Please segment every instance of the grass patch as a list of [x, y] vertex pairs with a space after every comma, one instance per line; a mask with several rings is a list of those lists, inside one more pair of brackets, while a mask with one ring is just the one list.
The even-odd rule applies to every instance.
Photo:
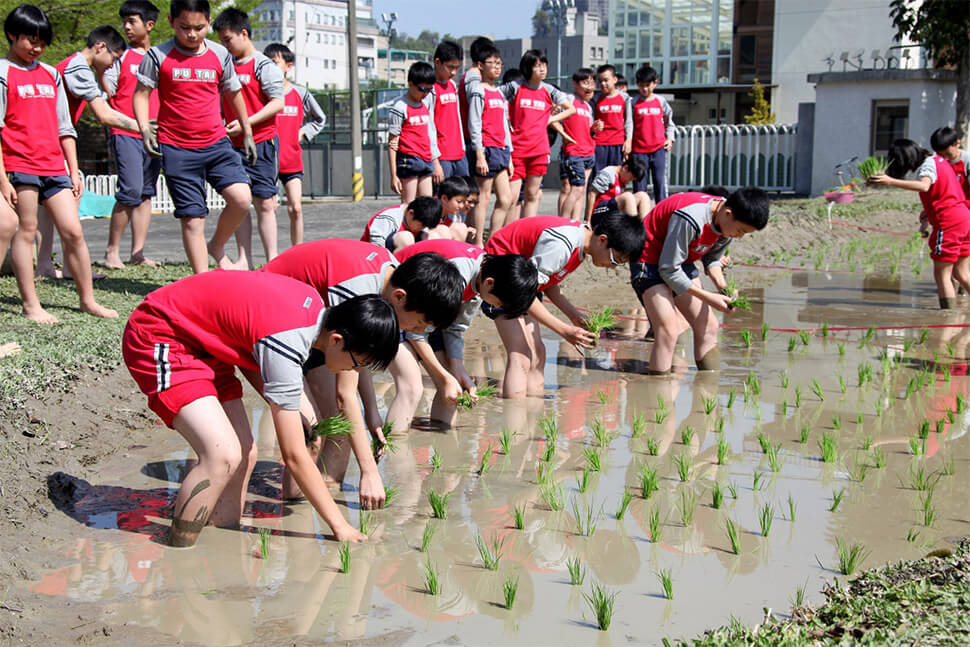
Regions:
[[591, 610], [596, 617], [598, 626], [601, 630], [605, 631], [609, 629], [614, 611], [614, 603], [618, 592], [611, 592], [599, 584], [594, 583], [589, 594], [584, 593], [584, 597]]

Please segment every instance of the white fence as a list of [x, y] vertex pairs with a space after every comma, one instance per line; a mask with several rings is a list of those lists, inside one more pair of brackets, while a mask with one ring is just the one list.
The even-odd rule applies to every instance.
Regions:
[[[84, 187], [86, 191], [91, 191], [103, 195], [114, 195], [116, 189], [117, 175], [93, 175], [84, 177]], [[152, 198], [151, 205], [154, 212], [170, 213], [175, 210], [166, 185], [166, 179], [164, 175], [160, 175], [156, 184], [156, 195]], [[221, 209], [225, 206], [225, 201], [212, 187], [207, 185], [207, 206], [210, 210]]]
[[675, 143], [668, 160], [668, 183], [672, 190], [696, 189], [709, 184], [721, 185], [730, 189], [751, 185], [770, 191], [794, 191], [795, 184], [796, 124], [785, 125], [740, 125], [676, 126]]

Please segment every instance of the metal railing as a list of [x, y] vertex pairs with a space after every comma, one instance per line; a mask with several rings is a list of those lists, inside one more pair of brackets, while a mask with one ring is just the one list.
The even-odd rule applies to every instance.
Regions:
[[795, 190], [796, 124], [767, 125], [715, 125], [679, 126], [675, 128], [675, 144], [668, 161], [668, 181], [670, 188], [675, 190], [694, 189], [710, 184], [718, 184], [730, 189], [746, 186], [757, 186], [767, 191], [789, 192]]

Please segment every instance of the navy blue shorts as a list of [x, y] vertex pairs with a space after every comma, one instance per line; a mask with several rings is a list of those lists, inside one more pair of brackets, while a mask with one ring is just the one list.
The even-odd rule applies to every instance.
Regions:
[[285, 186], [289, 181], [298, 179], [302, 180], [304, 173], [302, 170], [297, 172], [285, 173], [281, 172], [278, 174], [278, 178], [279, 182]]
[[[504, 309], [500, 307], [496, 307], [489, 304], [483, 300], [481, 304], [481, 309], [484, 315], [491, 320], [495, 320], [499, 317], [505, 314]], [[540, 301], [544, 300], [544, 295], [540, 292], [536, 294], [536, 298]]]
[[595, 158], [594, 175], [598, 173], [604, 168], [608, 166], [618, 166], [622, 164], [623, 160], [622, 145], [597, 145], [595, 148]]
[[19, 172], [9, 172], [8, 178], [12, 185], [16, 188], [20, 186], [32, 186], [37, 188], [39, 193], [39, 200], [43, 202], [63, 190], [73, 190], [73, 185], [69, 175], [41, 176]]
[[208, 215], [205, 183], [207, 182], [219, 192], [235, 183], [249, 184], [249, 180], [239, 156], [233, 148], [227, 137], [211, 145], [200, 149], [187, 149], [167, 144], [160, 144], [163, 153], [162, 166], [169, 192], [175, 207], [174, 214], [176, 218], [202, 218]]
[[439, 160], [445, 178], [456, 176], [465, 177], [469, 175], [468, 159], [464, 157], [456, 160]]
[[109, 143], [116, 163], [117, 179], [115, 198], [118, 203], [131, 207], [136, 207], [146, 200], [156, 195], [156, 184], [161, 168], [161, 160], [150, 156], [145, 152], [142, 139], [130, 136], [114, 134], [110, 136]]
[[256, 144], [258, 154], [256, 163], [252, 166], [245, 162], [245, 150], [240, 148], [235, 149], [240, 159], [248, 176], [253, 197], [264, 199], [276, 196], [278, 192], [277, 186], [278, 164], [278, 137], [273, 138]]
[[[511, 159], [511, 153], [507, 147], [484, 147], [484, 153], [488, 169], [488, 173], [484, 175], [479, 174], [476, 167], [475, 175], [479, 177], [484, 177], [489, 178], [494, 177], [503, 170], [507, 170]], [[475, 165], [477, 168], [477, 153]]]
[[442, 331], [436, 327], [432, 332], [428, 334], [427, 341], [434, 352], [443, 351], [445, 350], [443, 335]]
[[426, 177], [433, 174], [433, 163], [419, 157], [398, 152], [396, 159], [396, 170], [398, 178], [402, 179]]
[[583, 157], [571, 156], [567, 155], [560, 158], [560, 180], [568, 179], [570, 186], [585, 187], [587, 182], [586, 170], [592, 170], [595, 164], [595, 160], [594, 156]]
[[[642, 305], [643, 301], [642, 296], [646, 290], [654, 286], [665, 283], [659, 272], [657, 264], [648, 264], [637, 261], [630, 263], [631, 277], [631, 284]], [[694, 263], [685, 263], [680, 267], [692, 281], [699, 276], [699, 271]]]

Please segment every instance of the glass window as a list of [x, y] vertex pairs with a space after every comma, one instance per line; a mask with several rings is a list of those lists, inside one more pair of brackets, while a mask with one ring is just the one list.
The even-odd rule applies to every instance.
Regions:
[[710, 84], [710, 72], [709, 65], [707, 60], [699, 60], [691, 62], [691, 82], [695, 84]]
[[744, 35], [739, 38], [739, 45], [738, 60], [739, 66], [755, 66], [756, 36], [752, 35]]
[[687, 61], [670, 61], [670, 76], [669, 85], [684, 85], [689, 82], [688, 73], [689, 67]]
[[873, 155], [886, 155], [892, 140], [907, 137], [909, 104], [907, 100], [878, 100], [873, 102], [871, 141], [871, 151]]
[[652, 33], [652, 56], [657, 57], [664, 57], [663, 45], [664, 41], [663, 36], [663, 32], [659, 30], [654, 30]]
[[635, 11], [629, 11], [627, 18], [627, 26], [638, 26], [638, 18], [639, 14]]
[[718, 55], [730, 55], [731, 51], [733, 34], [732, 23], [722, 20], [719, 22], [718, 39]]
[[717, 82], [722, 83], [730, 83], [731, 79], [731, 59], [728, 57], [719, 57], [717, 60]]
[[635, 59], [637, 55], [636, 51], [637, 31], [629, 30], [626, 35], [626, 59]]
[[686, 26], [684, 27], [675, 27], [670, 29], [671, 47], [670, 56], [687, 56], [689, 51], [690, 27]]
[[640, 57], [644, 58], [648, 57], [651, 50], [649, 40], [650, 34], [651, 33], [645, 30], [641, 30], [639, 33], [639, 49]]
[[591, 59], [595, 59], [596, 57], [596, 49], [595, 47], [591, 47], [590, 50], [590, 57]]
[[319, 43], [321, 42], [321, 34], [317, 33], [316, 36], [316, 42]]
[[710, 28], [705, 25], [694, 25], [692, 29], [692, 54], [705, 56], [709, 53], [710, 45]]
[[625, 26], [625, 21], [626, 13], [618, 10], [616, 14], [616, 26], [621, 27]]
[[615, 35], [614, 53], [613, 58], [618, 60], [624, 58], [624, 32], [617, 32]]

